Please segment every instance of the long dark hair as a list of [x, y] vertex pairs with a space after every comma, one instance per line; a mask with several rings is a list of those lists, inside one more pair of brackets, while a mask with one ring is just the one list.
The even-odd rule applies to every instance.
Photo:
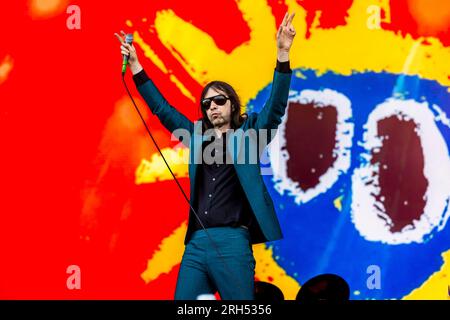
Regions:
[[[210, 88], [222, 91], [224, 93], [230, 98], [231, 106], [231, 121], [230, 125], [232, 129], [236, 129], [240, 127], [247, 117], [246, 113], [241, 114], [241, 104], [240, 99], [236, 92], [232, 86], [225, 82], [219, 81], [212, 81], [205, 86], [202, 91], [200, 100], [200, 104], [203, 99]], [[213, 128], [212, 124], [208, 118], [205, 110], [200, 106], [201, 111], [203, 119], [203, 129], [205, 130]]]

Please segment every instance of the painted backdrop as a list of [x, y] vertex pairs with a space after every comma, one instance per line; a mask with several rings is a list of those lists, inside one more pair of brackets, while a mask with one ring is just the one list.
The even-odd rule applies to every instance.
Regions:
[[[133, 34], [141, 63], [167, 99], [191, 120], [200, 118], [198, 97], [205, 83], [219, 78], [237, 88], [247, 112], [258, 112], [269, 95], [276, 55], [275, 34], [286, 10], [297, 12], [294, 22], [297, 33], [291, 56], [293, 75], [288, 109], [276, 137], [266, 151], [264, 180], [274, 201], [285, 239], [254, 246], [257, 279], [278, 285], [287, 299], [294, 299], [303, 282], [322, 273], [337, 273], [350, 284], [352, 299], [447, 299], [450, 282], [450, 157], [450, 3], [444, 0], [314, 0], [127, 1], [125, 6], [106, 1], [31, 0], [10, 2], [0, 12], [1, 41], [0, 57], [0, 298], [172, 299], [184, 245], [188, 207], [148, 137], [124, 89], [120, 78], [121, 58], [118, 42], [113, 33], [122, 30]], [[189, 189], [186, 164], [181, 161], [188, 151], [173, 140], [140, 99], [128, 73], [127, 80], [145, 118], [187, 193]]]

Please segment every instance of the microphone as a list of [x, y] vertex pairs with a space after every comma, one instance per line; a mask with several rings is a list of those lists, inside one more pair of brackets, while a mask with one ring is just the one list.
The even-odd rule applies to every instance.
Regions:
[[[128, 63], [129, 56], [127, 55], [123, 55], [122, 72], [122, 74], [125, 74], [127, 65]], [[133, 35], [131, 34], [127, 34], [125, 38], [125, 42], [131, 45], [132, 45], [133, 39]]]

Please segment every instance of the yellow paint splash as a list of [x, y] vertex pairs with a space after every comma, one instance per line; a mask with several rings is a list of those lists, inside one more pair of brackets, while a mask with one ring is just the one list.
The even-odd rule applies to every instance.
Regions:
[[[169, 180], [173, 179], [163, 159], [159, 153], [154, 153], [151, 157], [150, 161], [142, 159], [140, 165], [137, 167], [135, 175], [135, 182], [137, 185], [145, 183], [153, 183], [159, 181]], [[161, 151], [176, 177], [181, 178], [188, 177], [189, 148], [179, 148], [175, 149], [167, 148], [161, 149]]]
[[433, 274], [418, 288], [414, 290], [409, 294], [402, 299], [409, 300], [450, 300], [449, 290], [450, 286], [450, 250], [443, 253], [444, 264], [442, 265], [441, 269]]
[[340, 196], [334, 200], [333, 203], [336, 208], [340, 211], [342, 211], [342, 202], [343, 196]]
[[[152, 61], [154, 65], [158, 67], [164, 74], [169, 74], [169, 78], [175, 85], [179, 89], [182, 94], [195, 103], [196, 101], [195, 97], [191, 93], [177, 77], [173, 74], [167, 68], [163, 62], [158, 56], [150, 47], [149, 45], [144, 42], [142, 38], [137, 31], [134, 34], [134, 40], [141, 48], [144, 52], [144, 55]], [[126, 24], [132, 26], [132, 22], [128, 22], [130, 23]]]
[[[246, 1], [236, 2], [251, 30], [250, 35], [251, 40], [235, 49], [229, 54], [218, 48], [212, 37], [176, 15], [172, 10], [164, 10], [157, 13], [155, 23], [155, 28], [161, 41], [177, 60], [196, 81], [203, 85], [213, 80], [219, 79], [227, 82], [237, 89], [242, 101], [247, 101], [271, 81], [276, 60], [276, 36], [275, 19], [269, 6], [264, 1]], [[192, 50], [193, 39], [202, 45], [196, 50]]]
[[158, 56], [151, 48], [148, 44], [147, 45], [137, 31], [135, 31], [133, 36], [133, 40], [136, 44], [140, 46], [144, 53], [144, 56], [148, 58], [154, 65], [164, 73], [167, 74], [168, 70], [163, 62]]
[[[275, 37], [276, 31], [275, 20], [267, 3], [244, 0], [237, 3], [251, 30], [250, 41], [243, 44], [228, 54], [216, 46], [212, 37], [176, 15], [172, 10], [164, 10], [157, 13], [155, 27], [161, 41], [191, 76], [201, 84], [217, 79], [226, 81], [238, 88], [240, 96], [245, 103], [254, 96], [271, 81], [276, 54]], [[286, 0], [289, 10], [297, 12], [294, 23], [298, 36], [291, 51], [291, 67], [296, 68], [308, 68], [316, 70], [318, 74], [330, 71], [348, 76], [353, 72], [366, 72], [366, 71], [399, 73], [403, 72], [405, 61], [416, 41], [408, 36], [403, 38], [390, 31], [379, 29], [372, 30], [367, 27], [367, 7], [376, 3], [389, 13], [388, 1], [356, 0], [349, 10], [348, 25], [329, 29], [312, 28], [310, 39], [299, 38], [306, 30], [305, 16], [307, 12], [293, 0]], [[408, 67], [407, 74], [420, 76], [427, 79], [433, 79], [444, 85], [449, 85], [448, 72], [450, 65], [450, 50], [446, 48], [435, 38], [420, 39], [420, 44], [415, 50], [415, 59]], [[202, 44], [198, 50], [192, 50], [192, 40]], [[440, 67], [436, 67], [436, 61], [440, 61]], [[425, 39], [430, 45], [422, 44]], [[434, 59], [426, 59], [429, 54]]]
[[172, 234], [167, 237], [160, 242], [159, 248], [148, 261], [146, 270], [140, 275], [146, 284], [158, 278], [162, 274], [168, 274], [176, 266], [181, 262], [184, 249], [183, 243], [187, 228], [186, 220], [179, 227], [174, 230]]
[[183, 84], [175, 75], [171, 74], [170, 77], [170, 79], [176, 86], [181, 92], [181, 93], [195, 103], [196, 101], [195, 97], [190, 93], [190, 92]]
[[267, 282], [271, 283], [280, 288], [283, 293], [286, 300], [295, 300], [297, 294], [300, 288], [300, 286], [296, 280], [287, 274], [285, 270], [281, 268], [278, 264], [273, 258], [273, 251], [271, 247], [268, 247], [264, 244], [253, 245], [253, 250], [256, 262], [255, 272], [255, 276], [261, 281]]

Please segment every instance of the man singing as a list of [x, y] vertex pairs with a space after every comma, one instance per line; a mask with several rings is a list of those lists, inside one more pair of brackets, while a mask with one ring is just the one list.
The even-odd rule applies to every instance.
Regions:
[[[190, 139], [181, 139], [190, 149], [189, 175], [190, 179], [190, 205], [188, 229], [185, 239], [185, 248], [178, 276], [175, 294], [175, 300], [192, 300], [203, 294], [213, 294], [218, 291], [222, 300], [254, 300], [255, 259], [253, 255], [252, 244], [277, 240], [283, 238], [272, 200], [262, 179], [260, 167], [260, 154], [258, 150], [257, 161], [248, 161], [246, 154], [255, 149], [247, 145], [258, 143], [260, 139], [245, 139], [246, 132], [272, 131], [278, 127], [286, 110], [292, 72], [289, 63], [289, 55], [295, 34], [292, 22], [294, 15], [286, 14], [277, 32], [277, 59], [270, 96], [260, 113], [241, 114], [240, 100], [234, 89], [226, 82], [214, 81], [206, 85], [201, 94], [200, 103], [202, 118], [194, 123], [169, 104], [146, 74], [138, 60], [135, 48], [124, 41], [124, 37], [115, 34], [121, 43], [121, 54], [129, 56], [129, 66], [138, 90], [152, 112], [170, 132], [177, 136], [176, 131], [183, 130], [189, 133]], [[267, 138], [266, 145], [273, 136], [269, 133]], [[205, 154], [212, 156], [205, 159]]]

